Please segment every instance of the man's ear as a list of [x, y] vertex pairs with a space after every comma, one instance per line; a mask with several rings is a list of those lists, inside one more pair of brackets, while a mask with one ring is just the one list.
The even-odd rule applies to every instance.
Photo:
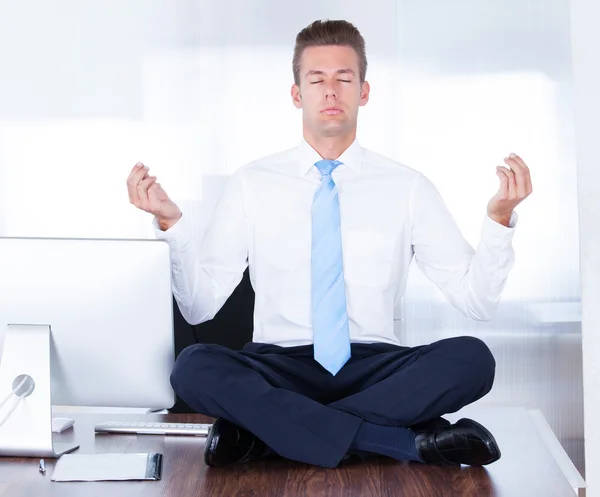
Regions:
[[366, 80], [362, 85], [361, 90], [360, 101], [359, 105], [362, 106], [366, 105], [369, 99], [370, 91], [370, 86], [369, 84]]
[[295, 84], [291, 86], [291, 94], [294, 106], [299, 109], [302, 108], [302, 96], [300, 90], [299, 85]]

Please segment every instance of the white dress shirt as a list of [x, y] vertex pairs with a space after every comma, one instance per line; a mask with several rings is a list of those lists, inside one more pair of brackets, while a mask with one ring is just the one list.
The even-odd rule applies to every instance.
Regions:
[[[433, 184], [422, 173], [362, 147], [355, 141], [338, 159], [342, 163], [331, 173], [339, 192], [340, 216], [350, 338], [352, 342], [373, 342], [400, 343], [393, 331], [394, 303], [404, 294], [409, 267], [413, 258], [425, 275], [439, 287], [449, 302], [467, 316], [477, 320], [488, 320], [493, 316], [514, 259], [512, 239], [517, 218], [515, 212], [508, 228], [485, 216], [479, 245], [475, 251], [464, 238]], [[184, 318], [192, 325], [212, 319], [239, 283], [248, 264], [255, 297], [253, 341], [288, 346], [311, 344], [313, 336], [311, 320], [311, 208], [314, 194], [320, 184], [321, 176], [314, 164], [323, 158], [303, 139], [299, 146], [255, 161], [239, 169], [230, 179], [197, 250], [192, 245], [192, 238], [182, 221], [162, 232], [154, 219], [156, 237], [167, 240], [171, 250], [173, 293]]]

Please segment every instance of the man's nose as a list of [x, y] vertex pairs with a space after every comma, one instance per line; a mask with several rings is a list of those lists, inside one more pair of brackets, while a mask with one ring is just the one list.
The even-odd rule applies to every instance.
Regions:
[[337, 96], [337, 90], [334, 85], [330, 84], [328, 84], [325, 90], [325, 92], [326, 98], [333, 97], [331, 98], [336, 98]]

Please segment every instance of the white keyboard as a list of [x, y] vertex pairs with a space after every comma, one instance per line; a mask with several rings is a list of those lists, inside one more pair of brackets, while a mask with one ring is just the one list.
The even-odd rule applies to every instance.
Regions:
[[172, 435], [195, 436], [202, 436], [206, 437], [212, 424], [178, 423], [170, 423], [146, 421], [140, 422], [109, 422], [99, 423], [95, 425], [95, 433], [102, 433], [140, 434], [154, 435]]

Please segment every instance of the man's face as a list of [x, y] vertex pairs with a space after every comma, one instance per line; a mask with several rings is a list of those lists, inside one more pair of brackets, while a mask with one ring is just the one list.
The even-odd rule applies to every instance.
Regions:
[[295, 107], [303, 109], [303, 121], [304, 131], [315, 137], [343, 136], [356, 131], [358, 108], [366, 104], [369, 96], [369, 83], [360, 83], [358, 56], [352, 47], [331, 45], [327, 46], [308, 47], [303, 52], [300, 64], [300, 84], [292, 86], [292, 96]]

